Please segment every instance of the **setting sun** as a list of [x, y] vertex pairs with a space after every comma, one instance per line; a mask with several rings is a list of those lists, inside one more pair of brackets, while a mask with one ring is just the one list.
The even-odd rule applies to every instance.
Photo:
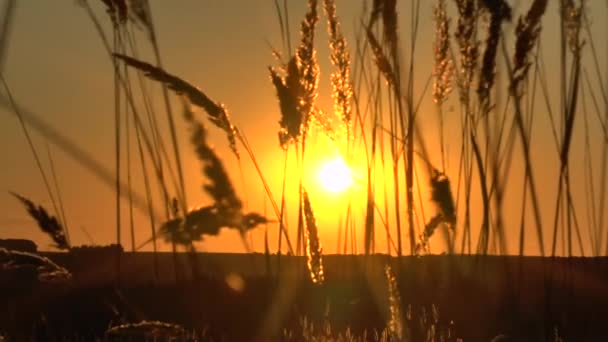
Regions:
[[318, 178], [324, 190], [334, 193], [339, 193], [344, 191], [351, 187], [353, 183], [352, 173], [351, 169], [342, 158], [338, 156], [335, 159], [329, 160], [322, 164], [319, 170]]

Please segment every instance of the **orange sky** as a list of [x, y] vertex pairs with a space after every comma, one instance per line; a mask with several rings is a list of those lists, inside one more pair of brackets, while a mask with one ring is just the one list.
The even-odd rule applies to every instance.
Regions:
[[[283, 157], [277, 138], [279, 110], [267, 67], [276, 64], [269, 47], [281, 48], [278, 25], [272, 1], [180, 1], [177, 8], [175, 2], [156, 0], [151, 3], [164, 65], [167, 70], [195, 84], [215, 100], [223, 102], [229, 108], [234, 122], [247, 136], [276, 197], [280, 198]], [[18, 102], [74, 142], [110, 171], [114, 170], [113, 85], [112, 66], [86, 13], [73, 1], [20, 1], [16, 12], [5, 69], [5, 76]], [[115, 241], [114, 190], [100, 181], [83, 167], [39, 134], [34, 133], [34, 141], [48, 167], [46, 144], [50, 146], [59, 180], [72, 240], [75, 245], [91, 243], [85, 232], [89, 232], [97, 245]], [[50, 242], [39, 232], [20, 205], [7, 191], [15, 191], [50, 209], [51, 205], [19, 124], [13, 113], [2, 108], [0, 116], [0, 152], [4, 160], [0, 183], [0, 238], [32, 238], [44, 249]], [[533, 152], [543, 216], [547, 230], [552, 225], [557, 179], [558, 161], [546, 113], [538, 113], [534, 121]], [[316, 180], [309, 180], [308, 185], [317, 215], [326, 253], [333, 253], [336, 249], [337, 222], [343, 222], [348, 198], [364, 199], [365, 184], [347, 194], [333, 195], [321, 190]], [[208, 125], [214, 146], [230, 170], [233, 182], [250, 209], [272, 213], [259, 180], [246, 156], [242, 158], [243, 178], [221, 132]], [[416, 91], [419, 95], [432, 69], [432, 45], [434, 29], [432, 18], [432, 1], [422, 1], [418, 51]], [[205, 205], [207, 200], [201, 190], [202, 176], [186, 134], [179, 136], [190, 206]], [[321, 77], [319, 105], [327, 111], [331, 110], [328, 73], [332, 69], [328, 59], [325, 18], [321, 16], [317, 32]], [[557, 9], [549, 7], [542, 40], [547, 66], [549, 85], [556, 81], [552, 68], [560, 67], [556, 59]], [[606, 35], [607, 9], [602, 0], [588, 1], [599, 62], [608, 59]], [[523, 173], [516, 169], [510, 179], [505, 206], [507, 226], [518, 227]], [[342, 0], [335, 3], [348, 41], [354, 47], [353, 32], [363, 1]], [[428, 94], [421, 107], [420, 123], [435, 162], [439, 161], [434, 141], [435, 109]], [[226, 232], [219, 237], [206, 239], [198, 248], [208, 251], [244, 251], [236, 233]], [[459, 118], [449, 116], [457, 98], [455, 93], [446, 105], [447, 125], [446, 137], [455, 139], [448, 149], [457, 152], [459, 128], [453, 125]], [[289, 1], [291, 25], [294, 41], [306, 6], [306, 1]], [[145, 213], [135, 211], [136, 239], [139, 243], [151, 237]], [[574, 166], [572, 173], [574, 196], [583, 198], [582, 168]], [[320, 139], [318, 148], [311, 147], [313, 158], [326, 159], [326, 152], [340, 149]], [[128, 231], [128, 209], [126, 199], [123, 203], [123, 244], [127, 250], [131, 243]], [[573, 149], [583, 149], [582, 120], [578, 121]], [[253, 233], [253, 246], [258, 251], [262, 251], [263, 227]], [[516, 252], [517, 227], [508, 232], [509, 252]], [[110, 25], [99, 1], [91, 1], [107, 30]], [[276, 250], [277, 226], [269, 226], [271, 251]], [[601, 135], [597, 125], [592, 128], [592, 144], [600, 146]], [[457, 156], [449, 160], [451, 178], [456, 180]], [[530, 228], [526, 252], [537, 253]], [[572, 152], [572, 165], [582, 165], [582, 153]], [[586, 223], [585, 206], [578, 209], [581, 225]], [[141, 176], [135, 176], [134, 184], [143, 195]], [[178, 132], [187, 132], [187, 127], [178, 116]], [[153, 92], [160, 109], [161, 93], [156, 85]], [[151, 62], [151, 55], [142, 38], [141, 49]], [[408, 6], [399, 9], [403, 21], [407, 16]], [[473, 197], [473, 208], [480, 211], [479, 198]], [[551, 95], [557, 107], [557, 89], [551, 89]], [[593, 154], [599, 170], [599, 146]], [[377, 249], [384, 251], [385, 242], [380, 238]], [[173, 95], [174, 107], [179, 114], [179, 103]], [[352, 209], [359, 213], [363, 210], [360, 203]], [[473, 225], [479, 226], [479, 215], [475, 215]], [[423, 188], [425, 200], [429, 198], [428, 189]], [[296, 207], [287, 210], [295, 217]], [[521, 167], [521, 161], [515, 161], [514, 167]], [[546, 246], [550, 239], [546, 231]]]

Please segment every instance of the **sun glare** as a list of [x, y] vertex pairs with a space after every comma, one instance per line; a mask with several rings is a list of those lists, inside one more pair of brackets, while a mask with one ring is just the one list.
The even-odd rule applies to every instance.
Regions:
[[338, 156], [334, 159], [324, 162], [319, 169], [318, 178], [324, 190], [333, 193], [340, 193], [350, 188], [353, 184], [353, 178], [351, 169], [342, 158]]

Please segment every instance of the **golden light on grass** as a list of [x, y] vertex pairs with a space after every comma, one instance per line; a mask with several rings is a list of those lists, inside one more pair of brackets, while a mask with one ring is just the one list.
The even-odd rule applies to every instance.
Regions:
[[333, 193], [341, 193], [349, 189], [353, 184], [353, 173], [351, 169], [341, 156], [337, 156], [322, 163], [319, 168], [318, 173], [318, 180], [321, 186], [325, 191]]

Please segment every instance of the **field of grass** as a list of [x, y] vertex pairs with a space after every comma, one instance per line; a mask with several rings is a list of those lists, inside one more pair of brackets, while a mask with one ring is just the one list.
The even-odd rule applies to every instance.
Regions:
[[[16, 116], [50, 200], [50, 207], [14, 188], [11, 193], [60, 252], [38, 252], [26, 243], [0, 245], [0, 276], [4, 309], [0, 331], [8, 339], [138, 339], [218, 340], [355, 341], [485, 341], [504, 333], [512, 340], [608, 340], [600, 318], [608, 316], [608, 218], [608, 46], [605, 37], [595, 34], [606, 28], [608, 9], [601, 1], [535, 0], [516, 4], [505, 0], [363, 1], [353, 32], [340, 19], [340, 7], [332, 0], [308, 0], [303, 13], [295, 13], [287, 1], [273, 0], [280, 40], [268, 49], [267, 81], [273, 88], [278, 116], [271, 123], [281, 159], [271, 164], [259, 162], [270, 151], [259, 150], [222, 100], [210, 97], [215, 83], [194, 84], [165, 66], [152, 11], [156, 5], [145, 0], [83, 0], [76, 3], [97, 33], [107, 55], [113, 80], [114, 165], [105, 166], [20, 104], [3, 72], [1, 104]], [[33, 138], [36, 134], [74, 159], [114, 191], [113, 246], [80, 247], [65, 211], [51, 151], [39, 149]], [[347, 172], [329, 180], [330, 186], [348, 178], [341, 201], [332, 200], [311, 177], [324, 150], [331, 150]], [[205, 204], [193, 207], [189, 189], [201, 179], [190, 179], [181, 146], [186, 136], [202, 177]], [[199, 253], [208, 240], [233, 231], [247, 253], [242, 255]], [[5, 51], [17, 1], [5, 0], [0, 51]], [[246, 195], [253, 182], [264, 191], [262, 199]], [[336, 246], [337, 255], [327, 255], [327, 241]], [[218, 154], [217, 144], [226, 145], [230, 155]], [[327, 230], [327, 215], [336, 221]]]

